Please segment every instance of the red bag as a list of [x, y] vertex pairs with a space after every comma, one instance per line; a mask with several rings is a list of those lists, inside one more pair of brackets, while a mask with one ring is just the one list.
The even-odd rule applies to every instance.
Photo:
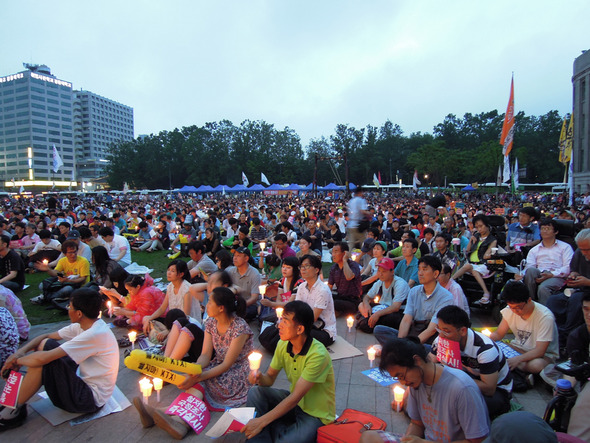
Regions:
[[338, 419], [334, 423], [320, 427], [317, 434], [317, 443], [357, 443], [360, 439], [362, 432], [369, 430], [385, 430], [387, 425], [386, 422], [375, 416], [370, 414], [352, 409], [345, 409]]

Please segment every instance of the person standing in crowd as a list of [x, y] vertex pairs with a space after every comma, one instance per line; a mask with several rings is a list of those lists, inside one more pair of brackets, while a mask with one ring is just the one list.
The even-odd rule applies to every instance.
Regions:
[[354, 191], [354, 197], [349, 201], [348, 210], [349, 217], [347, 225], [347, 240], [350, 250], [360, 247], [360, 245], [364, 239], [364, 232], [368, 227], [368, 223], [364, 230], [362, 228], [361, 223], [367, 221], [370, 214], [368, 211], [368, 206], [366, 201], [363, 197], [363, 188], [359, 185]]

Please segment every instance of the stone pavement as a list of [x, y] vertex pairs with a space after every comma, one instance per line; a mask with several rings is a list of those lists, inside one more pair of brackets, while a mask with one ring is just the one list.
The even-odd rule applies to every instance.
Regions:
[[[156, 427], [145, 429], [141, 426], [136, 409], [132, 406], [125, 410], [90, 422], [74, 426], [66, 423], [53, 427], [30, 407], [27, 422], [20, 428], [4, 432], [0, 436], [0, 441], [15, 443], [24, 442], [62, 443], [83, 441], [134, 442], [156, 442], [173, 440], [167, 433]], [[334, 369], [336, 381], [336, 405], [337, 413], [341, 413], [345, 408], [353, 408], [374, 414], [388, 423], [388, 430], [403, 434], [409, 422], [405, 414], [391, 411], [391, 402], [393, 398], [391, 387], [382, 387], [360, 372], [370, 367], [366, 354], [362, 356], [334, 361]], [[523, 405], [524, 409], [542, 417], [546, 405], [551, 396], [542, 385], [541, 381], [537, 379], [535, 388], [521, 394], [514, 394], [514, 400]], [[139, 394], [138, 381], [143, 375], [126, 368], [123, 363], [123, 349], [121, 349], [121, 362], [117, 385], [130, 401]], [[345, 318], [339, 318], [338, 323], [338, 334], [362, 351], [376, 343], [375, 337], [353, 329], [349, 334]], [[161, 401], [157, 405], [155, 392], [150, 399], [150, 405], [167, 407], [180, 391], [173, 385], [167, 385], [161, 392]], [[31, 337], [47, 332], [53, 331], [68, 323], [67, 322], [35, 326], [31, 331]], [[472, 312], [472, 320], [475, 326], [490, 326], [492, 321], [489, 316]], [[212, 440], [205, 435], [206, 430], [198, 436], [191, 432], [184, 440], [195, 442], [207, 442]], [[289, 385], [282, 371], [274, 387], [288, 389]], [[272, 356], [262, 349], [263, 357], [261, 368], [266, 370]], [[211, 421], [207, 429], [220, 418], [221, 412], [211, 413]], [[118, 339], [127, 331], [118, 328], [113, 328]], [[253, 328], [256, 336], [260, 333], [256, 324]], [[0, 389], [4, 385], [0, 381]]]

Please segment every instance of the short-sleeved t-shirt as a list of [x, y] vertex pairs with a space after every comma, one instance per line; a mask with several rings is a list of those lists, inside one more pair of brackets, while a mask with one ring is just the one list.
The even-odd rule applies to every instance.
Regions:
[[5, 257], [0, 257], [0, 277], [4, 277], [11, 273], [12, 271], [16, 271], [17, 273], [16, 277], [12, 281], [19, 284], [21, 287], [25, 284], [25, 280], [24, 263], [19, 254], [13, 250], [9, 250]]
[[296, 300], [303, 301], [313, 308], [323, 309], [319, 318], [325, 322], [324, 330], [328, 332], [331, 338], [335, 338], [337, 334], [336, 323], [333, 298], [329, 287], [322, 281], [318, 278], [312, 287], [308, 289], [308, 283], [304, 282], [298, 286], [297, 291]]
[[501, 312], [503, 318], [508, 324], [515, 337], [510, 343], [527, 352], [536, 348], [536, 342], [550, 342], [549, 346], [545, 354], [547, 358], [555, 359], [559, 356], [558, 333], [556, 322], [552, 312], [546, 307], [538, 303], [533, 301], [535, 307], [530, 317], [526, 321], [517, 315], [508, 307], [504, 308]]
[[59, 260], [55, 268], [55, 271], [60, 271], [64, 273], [66, 277], [76, 275], [81, 277], [84, 276], [86, 280], [81, 284], [87, 284], [90, 280], [90, 266], [88, 261], [85, 257], [77, 256], [75, 263], [69, 263], [67, 256]]
[[121, 250], [125, 248], [126, 252], [121, 261], [130, 265], [131, 261], [131, 255], [129, 243], [126, 238], [120, 235], [114, 235], [113, 239], [110, 243], [106, 243], [105, 245], [111, 259], [116, 260], [121, 252]]
[[452, 294], [437, 283], [433, 292], [427, 297], [422, 284], [411, 289], [408, 295], [406, 307], [404, 313], [412, 316], [414, 321], [429, 321], [434, 323], [438, 323], [436, 315], [441, 308], [453, 304], [453, 299]]
[[394, 275], [398, 276], [402, 278], [407, 282], [411, 280], [417, 283], [419, 282], [418, 275], [418, 259], [414, 256], [408, 266], [406, 259], [399, 261], [395, 268]]
[[237, 267], [233, 266], [228, 267], [226, 270], [229, 274], [232, 280], [233, 284], [240, 287], [247, 295], [245, 296], [248, 298], [253, 294], [260, 294], [259, 287], [261, 284], [261, 276], [258, 270], [250, 265], [249, 264], [247, 271], [242, 276], [239, 272]]
[[107, 402], [114, 390], [117, 378], [119, 366], [119, 350], [115, 336], [103, 320], [97, 319], [89, 329], [83, 330], [77, 322], [58, 330], [58, 336], [67, 341], [60, 346], [79, 366], [78, 370], [80, 378], [91, 388], [96, 406], [102, 406]]
[[[447, 442], [460, 440], [481, 438], [488, 435], [490, 426], [488, 410], [479, 388], [469, 375], [460, 370], [444, 366], [442, 374], [437, 382], [431, 388], [421, 385], [418, 390], [410, 387], [407, 404], [407, 411], [410, 419], [422, 422], [425, 427], [425, 439], [430, 441]], [[431, 395], [431, 401], [428, 400], [428, 391]], [[440, 365], [437, 370], [441, 370]]]
[[389, 287], [385, 288], [384, 284], [381, 280], [377, 280], [368, 292], [368, 297], [373, 298], [379, 294], [380, 294], [379, 304], [383, 305], [390, 306], [395, 302], [401, 303], [405, 302], [409, 293], [410, 289], [405, 280], [398, 276], [394, 276], [394, 279]]
[[325, 424], [333, 423], [335, 416], [335, 380], [331, 357], [324, 345], [315, 339], [309, 337], [300, 354], [292, 355], [292, 347], [289, 342], [281, 340], [278, 344], [270, 364], [273, 369], [279, 371], [283, 368], [290, 383], [290, 391], [293, 392], [297, 381], [301, 378], [314, 384], [299, 402], [298, 405], [305, 413], [318, 418]]
[[[189, 292], [190, 288], [190, 284], [187, 280], [183, 280], [177, 292], [176, 292], [172, 283], [169, 283], [167, 287], [168, 306], [168, 310], [177, 309], [184, 310], [184, 301], [185, 295]], [[200, 321], [200, 318], [197, 319]]]
[[348, 264], [354, 275], [354, 279], [347, 280], [343, 270], [338, 264], [334, 264], [330, 270], [328, 282], [329, 285], [335, 285], [339, 296], [354, 300], [360, 301], [362, 290], [361, 270], [359, 264], [353, 260], [348, 260]]

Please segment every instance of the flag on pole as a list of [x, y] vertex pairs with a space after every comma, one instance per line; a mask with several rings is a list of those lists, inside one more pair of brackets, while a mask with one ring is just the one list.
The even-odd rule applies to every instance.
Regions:
[[247, 187], [248, 185], [249, 187], [249, 182], [244, 172], [242, 170], [242, 177], [243, 185]]
[[418, 180], [418, 175], [417, 170], [415, 170], [413, 178], [413, 188], [416, 192], [418, 189], [418, 185], [421, 185], [421, 183], [419, 179]]
[[[503, 124], [501, 136], [500, 143], [503, 147], [503, 151], [502, 152], [504, 156], [508, 156], [512, 148], [513, 143], [514, 129], [514, 97], [513, 80], [512, 76], [510, 92], [510, 96]], [[506, 177], [504, 180], [506, 181]]]
[[[571, 152], [569, 167], [569, 175], [568, 179], [569, 195], [569, 206], [573, 208], [574, 200], [574, 179], [573, 158], [573, 149]], [[572, 116], [572, 121], [573, 119], [573, 114]]]
[[496, 185], [499, 186], [502, 184], [502, 169], [501, 165], [499, 165], [498, 170]]
[[226, 195], [225, 188], [223, 185], [222, 190], [222, 195], [225, 196]]
[[25, 186], [21, 185], [19, 190], [19, 194], [23, 194], [24, 192], [24, 187]]
[[513, 182], [514, 188], [513, 193], [518, 192], [519, 184], [519, 175], [518, 164], [518, 160], [519, 159], [515, 158], [513, 173]]
[[511, 175], [510, 168], [509, 156], [504, 156], [504, 162], [503, 179], [502, 183], [508, 183], [510, 180]]
[[374, 173], [373, 178], [373, 183], [379, 190], [379, 187], [380, 183], [376, 173]]
[[380, 184], [382, 184], [381, 175], [379, 170], [378, 175], [378, 180]]
[[565, 165], [569, 159], [565, 160], [566, 137], [567, 130], [566, 125], [566, 119], [564, 116], [564, 118], [559, 139], [558, 147], [559, 151], [559, 161]]
[[564, 159], [564, 163], [571, 160], [572, 154], [573, 140], [574, 122], [574, 118], [572, 113], [570, 120], [567, 131], [565, 139], [564, 156], [563, 154]]
[[57, 173], [59, 170], [64, 164], [59, 154], [55, 145], [54, 143], [53, 145], [53, 173]]
[[262, 174], [261, 172], [261, 182], [267, 184], [269, 187], [270, 185], [270, 183], [268, 179], [263, 172]]

